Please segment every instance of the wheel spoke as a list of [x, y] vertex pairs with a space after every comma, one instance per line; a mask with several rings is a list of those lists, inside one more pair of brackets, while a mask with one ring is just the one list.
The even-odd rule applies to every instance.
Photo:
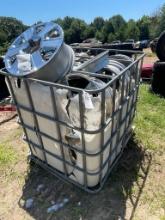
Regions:
[[17, 74], [19, 74], [18, 71], [18, 63], [16, 59], [15, 62], [11, 64], [10, 70], [11, 69], [13, 70], [11, 71]]
[[15, 56], [28, 47], [29, 43], [28, 45], [28, 42], [26, 42], [18, 46], [15, 45], [15, 46], [10, 47], [7, 53], [7, 56], [11, 57]]
[[26, 40], [24, 41], [29, 41], [32, 37], [34, 33], [34, 27], [32, 27], [28, 29], [22, 34], [22, 37]]
[[[44, 38], [46, 34], [52, 30], [53, 26], [53, 24], [52, 23], [49, 23], [45, 24], [45, 26], [43, 28], [38, 34], [41, 38]], [[54, 24], [54, 26], [55, 26], [55, 25]]]
[[35, 70], [39, 69], [45, 62], [42, 58], [41, 53], [40, 55], [40, 51], [36, 51], [32, 54], [31, 54], [32, 68]]
[[41, 41], [41, 48], [45, 48], [46, 47], [54, 49], [59, 48], [61, 46], [62, 38], [60, 37], [56, 38], [50, 39], [49, 40], [45, 40]]

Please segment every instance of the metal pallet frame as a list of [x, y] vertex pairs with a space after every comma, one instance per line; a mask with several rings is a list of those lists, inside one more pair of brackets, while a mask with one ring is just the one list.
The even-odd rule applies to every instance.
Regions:
[[[135, 56], [134, 62], [126, 68], [118, 75], [112, 79], [111, 77], [98, 74], [81, 71], [76, 71], [82, 74], [86, 74], [90, 76], [96, 76], [99, 78], [105, 78], [109, 81], [104, 88], [96, 90], [86, 90], [87, 93], [93, 94], [97, 92], [101, 94], [101, 126], [99, 129], [92, 131], [86, 130], [84, 127], [84, 116], [83, 93], [83, 89], [76, 88], [61, 84], [43, 81], [35, 79], [25, 78], [21, 79], [24, 81], [28, 98], [30, 102], [31, 108], [25, 107], [19, 104], [14, 93], [14, 90], [10, 81], [10, 75], [3, 69], [0, 70], [0, 73], [6, 76], [7, 81], [10, 88], [14, 103], [15, 103], [20, 120], [20, 124], [22, 125], [25, 135], [25, 139], [29, 145], [31, 152], [31, 160], [37, 163], [42, 167], [50, 172], [59, 178], [76, 185], [82, 189], [90, 193], [95, 193], [101, 190], [109, 175], [121, 156], [125, 146], [126, 146], [131, 134], [131, 126], [134, 116], [136, 107], [137, 97], [140, 82], [140, 78], [141, 70], [144, 54], [141, 52], [134, 52]], [[65, 122], [59, 120], [56, 101], [54, 97], [54, 88], [66, 89], [71, 92], [75, 92], [79, 95], [80, 117], [80, 127], [73, 127]], [[47, 115], [37, 112], [34, 107], [31, 91], [29, 89], [29, 82], [37, 82], [49, 87], [51, 95], [52, 104], [54, 113], [54, 118]], [[82, 146], [82, 150], [76, 148], [70, 145], [63, 142], [61, 136], [60, 125], [75, 129], [81, 132]], [[53, 121], [57, 124], [57, 128], [59, 140], [56, 139], [40, 131], [37, 119], [37, 115], [47, 119]], [[84, 134], [98, 134], [100, 133], [101, 135], [100, 151], [95, 154], [90, 154], [86, 152], [85, 139]], [[82, 154], [83, 158], [83, 169], [68, 162], [65, 158], [64, 152], [64, 148], [71, 149]], [[105, 122], [105, 90], [109, 87], [113, 88], [113, 112], [110, 120]], [[127, 71], [131, 69], [134, 66], [136, 66], [136, 70], [135, 87], [130, 91], [131, 79], [129, 87], [128, 98], [124, 97], [124, 82], [125, 76]], [[45, 150], [42, 141], [42, 136], [46, 137], [60, 144], [62, 157], [59, 156]], [[82, 185], [73, 180], [69, 178], [66, 170], [66, 165], [69, 165], [83, 172], [84, 176], [84, 185]], [[100, 167], [99, 171], [92, 173], [88, 172], [86, 168], [86, 156], [97, 156], [98, 154], [100, 157]], [[45, 154], [47, 153], [56, 158], [63, 163], [64, 170], [65, 172], [63, 173], [48, 165]], [[35, 128], [29, 126], [25, 124], [22, 118], [20, 109], [22, 109], [33, 114], [35, 124]], [[118, 80], [120, 80], [123, 82], [121, 92], [120, 107], [115, 111], [116, 85]], [[87, 175], [99, 175], [99, 183], [97, 186], [90, 188], [87, 185]], [[40, 144], [39, 146], [29, 140], [27, 134], [26, 129], [32, 130], [37, 134]], [[45, 161], [42, 161], [34, 156], [32, 152], [31, 144], [42, 151], [44, 155]], [[104, 145], [104, 130], [112, 121], [112, 127], [109, 140]], [[106, 161], [103, 164], [103, 153], [110, 143], [110, 147], [111, 146], [109, 155]], [[115, 147], [112, 152], [112, 139], [117, 133], [117, 143]], [[127, 111], [123, 120], [122, 118], [122, 112], [124, 104], [127, 104]], [[125, 130], [124, 134], [120, 138], [120, 127], [125, 123]], [[108, 50], [108, 54], [114, 54], [121, 53], [124, 51], [114, 50]], [[114, 129], [114, 119], [118, 114], [118, 123], [116, 131]], [[108, 171], [102, 179], [103, 170], [108, 163]], [[120, 143], [122, 143], [122, 148], [119, 154], [117, 156], [117, 151]], [[115, 159], [113, 163], [111, 163], [111, 157], [114, 152], [116, 154]], [[128, 112], [129, 101], [131, 97], [133, 97], [130, 110]], [[129, 122], [127, 127], [125, 122], [127, 119]], [[132, 51], [129, 53], [133, 53]]]

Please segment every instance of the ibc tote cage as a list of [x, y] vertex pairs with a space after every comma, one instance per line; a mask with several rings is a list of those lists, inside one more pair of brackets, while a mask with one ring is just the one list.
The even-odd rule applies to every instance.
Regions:
[[[15, 94], [13, 86], [11, 82], [11, 75], [1, 68], [0, 73], [6, 76], [6, 80], [14, 102], [16, 106], [19, 118], [19, 122], [23, 129], [25, 136], [24, 140], [28, 143], [31, 153], [30, 159], [51, 173], [61, 179], [74, 184], [86, 191], [90, 193], [95, 193], [101, 190], [109, 175], [121, 156], [124, 149], [131, 135], [131, 126], [135, 113], [138, 91], [140, 83], [140, 78], [142, 65], [145, 54], [139, 51], [106, 50], [105, 53], [110, 55], [115, 54], [129, 54], [133, 57], [134, 61], [117, 75], [114, 77], [97, 73], [87, 72], [84, 69], [73, 71], [74, 72], [98, 78], [106, 82], [106, 84], [103, 88], [95, 90], [84, 90], [91, 95], [100, 94], [101, 100], [101, 124], [99, 129], [93, 130], [86, 130], [84, 123], [84, 107], [83, 97], [84, 89], [77, 88], [66, 85], [44, 81], [32, 78], [23, 78], [17, 81], [18, 85], [22, 80], [24, 83], [27, 96], [30, 104], [29, 108], [20, 104]], [[79, 100], [80, 127], [76, 127], [69, 124], [64, 121], [59, 120], [59, 113], [57, 109], [58, 104], [55, 98], [54, 89], [65, 89], [70, 93], [74, 93], [78, 94]], [[36, 111], [33, 101], [33, 95], [30, 90], [29, 84], [33, 82], [37, 82], [50, 89], [51, 99], [53, 109], [54, 117]], [[67, 143], [62, 140], [62, 136], [60, 128], [61, 125], [67, 128], [72, 129], [81, 133], [82, 149], [77, 148], [74, 144]], [[57, 129], [59, 140], [45, 133], [40, 130], [37, 116], [49, 120], [57, 125]], [[93, 135], [100, 135], [100, 148], [98, 152], [90, 154], [86, 148], [86, 142], [85, 137], [86, 134]], [[110, 86], [113, 92], [112, 114], [108, 121], [105, 119], [106, 91]], [[58, 143], [60, 147], [61, 156], [54, 154], [45, 149], [43, 144], [42, 137], [46, 137], [52, 141]], [[79, 153], [82, 157], [82, 167], [75, 165], [75, 163], [70, 162], [65, 159], [65, 149], [69, 149], [73, 156]], [[91, 158], [95, 157], [99, 158], [99, 169], [94, 172], [87, 171], [87, 157]], [[67, 171], [67, 166], [72, 167], [83, 174], [83, 182], [81, 183], [70, 177]], [[23, 110], [32, 113], [34, 119], [35, 127], [25, 124], [20, 111]], [[50, 155], [61, 163], [62, 161], [64, 172], [61, 172], [48, 164], [47, 157], [46, 155]], [[134, 77], [135, 82], [133, 88], [131, 86], [133, 77], [130, 79], [126, 94], [124, 88], [125, 84], [124, 84], [127, 71], [131, 71], [134, 67], [135, 73], [136, 73]], [[36, 133], [40, 144], [38, 145], [34, 143], [28, 138], [27, 129]], [[121, 93], [118, 107], [115, 108], [117, 92], [117, 85], [120, 80], [121, 84]], [[43, 152], [44, 160], [37, 158], [33, 153], [32, 147], [38, 149]], [[88, 183], [89, 179], [94, 177], [98, 177], [97, 185], [90, 187]], [[109, 137], [105, 144], [104, 140], [105, 130], [109, 125], [111, 122], [111, 129], [109, 129]], [[108, 149], [109, 154], [104, 162], [103, 158], [103, 154]], [[84, 51], [92, 48], [75, 48], [74, 50]], [[112, 150], [112, 143], [115, 136], [115, 146]], [[83, 63], [83, 68], [93, 61], [87, 61], [86, 65]], [[97, 54], [97, 49], [92, 49]], [[123, 111], [125, 111], [124, 118], [123, 115]]]

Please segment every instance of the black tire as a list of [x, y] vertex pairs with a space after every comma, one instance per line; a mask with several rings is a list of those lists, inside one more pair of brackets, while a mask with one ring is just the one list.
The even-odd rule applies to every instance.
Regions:
[[[1, 100], [7, 97], [8, 95], [9, 97], [9, 92], [7, 86], [5, 82], [5, 76], [0, 74], [0, 100]], [[0, 69], [5, 67], [4, 64], [3, 60], [0, 56]]]
[[156, 53], [158, 57], [160, 60], [161, 61], [165, 61], [165, 31], [163, 32], [162, 33], [159, 38], [156, 46]]
[[153, 72], [152, 83], [151, 87], [153, 92], [162, 96], [165, 97], [165, 62], [162, 62], [158, 61], [154, 63]]

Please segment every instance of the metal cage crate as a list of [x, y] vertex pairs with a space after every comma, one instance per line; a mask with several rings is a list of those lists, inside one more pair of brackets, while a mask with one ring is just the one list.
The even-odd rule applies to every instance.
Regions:
[[[88, 72], [84, 70], [90, 64], [96, 60], [88, 61], [84, 67], [72, 72], [67, 77], [77, 74], [87, 77], [95, 78], [104, 82], [104, 87], [97, 89], [91, 89], [77, 88], [72, 86], [49, 82], [36, 79], [26, 78], [19, 79], [11, 77], [3, 68], [0, 73], [5, 75], [8, 87], [15, 103], [21, 124], [25, 134], [24, 138], [27, 142], [31, 151], [31, 159], [50, 172], [60, 178], [76, 185], [88, 192], [95, 193], [99, 191], [103, 186], [115, 164], [117, 163], [130, 137], [131, 127], [135, 112], [142, 64], [144, 55], [142, 52], [134, 52], [134, 61], [130, 64], [117, 75], [113, 76], [105, 75], [101, 71]], [[97, 115], [95, 109], [95, 104], [93, 109], [86, 109], [84, 96], [87, 92], [93, 100], [100, 100], [96, 103], [99, 110]], [[90, 120], [91, 115], [94, 115], [93, 122], [98, 121], [97, 125], [94, 129], [89, 126], [88, 120]], [[124, 51], [112, 50], [107, 51], [108, 55], [121, 53]], [[128, 71], [130, 75], [130, 80], [125, 84]], [[111, 91], [110, 96], [107, 96], [107, 91]], [[75, 95], [76, 97], [76, 102], [72, 102]], [[75, 106], [77, 108], [76, 113], [73, 110]], [[77, 123], [73, 120], [77, 117]], [[110, 106], [110, 112], [107, 107], [107, 106]], [[108, 103], [111, 98], [111, 104]]]

